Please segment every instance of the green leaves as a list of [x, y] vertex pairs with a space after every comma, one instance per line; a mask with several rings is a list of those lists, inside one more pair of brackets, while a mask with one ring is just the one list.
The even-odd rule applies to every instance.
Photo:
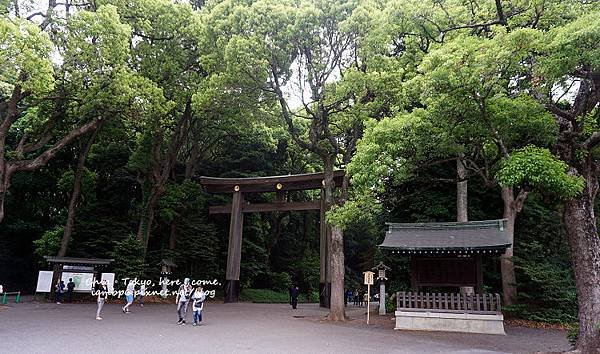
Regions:
[[9, 96], [16, 85], [21, 86], [22, 90], [37, 96], [42, 95], [52, 90], [54, 85], [54, 71], [50, 57], [52, 49], [52, 44], [47, 34], [40, 31], [38, 27], [28, 21], [19, 19], [12, 20], [5, 17], [0, 17], [0, 95]]
[[92, 76], [104, 75], [108, 76], [124, 67], [129, 56], [129, 39], [131, 35], [131, 29], [128, 25], [121, 23], [116, 6], [106, 5], [98, 8], [95, 12], [83, 11], [74, 16], [69, 22], [68, 27], [67, 45], [64, 59], [66, 68], [69, 74], [82, 80], [89, 80]]
[[573, 75], [577, 69], [585, 68], [588, 71], [596, 71], [600, 70], [600, 10], [586, 14], [564, 26], [558, 27], [546, 33], [540, 47], [544, 54], [541, 58], [538, 68], [540, 72], [550, 80], [562, 79], [566, 75]]
[[573, 176], [568, 173], [568, 168], [567, 164], [561, 161], [551, 154], [549, 150], [532, 146], [529, 146], [513, 152], [509, 158], [504, 160], [501, 164], [500, 170], [497, 172], [496, 177], [499, 183], [504, 186], [518, 186], [522, 188], [539, 189], [549, 193], [552, 193], [564, 198], [570, 198], [574, 197], [583, 189], [584, 181], [582, 177], [578, 176]]
[[351, 197], [342, 207], [335, 208], [328, 215], [328, 220], [339, 226], [345, 226], [353, 221], [367, 218], [370, 213], [377, 214], [381, 206], [379, 199], [389, 186], [404, 182], [418, 177], [418, 170], [429, 163], [434, 163], [441, 159], [452, 157], [462, 149], [451, 140], [446, 126], [437, 124], [426, 110], [419, 109], [409, 113], [401, 113], [393, 117], [370, 123], [358, 144], [356, 152], [346, 170], [352, 177], [351, 182], [352, 186]]

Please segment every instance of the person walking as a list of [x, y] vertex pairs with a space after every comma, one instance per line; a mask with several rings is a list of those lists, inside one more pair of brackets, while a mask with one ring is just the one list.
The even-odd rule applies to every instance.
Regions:
[[187, 308], [190, 297], [193, 289], [190, 283], [190, 278], [184, 278], [184, 284], [181, 284], [179, 288], [176, 296], [176, 300], [178, 316], [179, 320], [177, 325], [185, 325], [187, 312]]
[[64, 281], [63, 280], [59, 280], [55, 287], [56, 297], [56, 304], [61, 304], [64, 291], [65, 287]]
[[361, 289], [360, 291], [359, 289], [358, 298], [359, 306], [362, 307], [363, 305], [363, 301], [365, 292]]
[[290, 294], [290, 304], [292, 305], [292, 309], [296, 309], [297, 307], [299, 292], [299, 288], [295, 285], [291, 287], [289, 292]]
[[72, 302], [73, 290], [74, 292], [75, 284], [72, 278], [69, 278], [69, 282], [67, 284], [67, 302], [70, 303]]
[[128, 284], [125, 292], [126, 304], [122, 309], [123, 313], [130, 313], [129, 307], [131, 306], [134, 300], [135, 286], [134, 280], [130, 280]]
[[102, 280], [100, 285], [97, 290], [98, 294], [97, 301], [97, 305], [96, 320], [102, 320], [101, 313], [102, 310], [106, 300], [107, 300], [109, 293], [107, 282], [106, 280]]
[[198, 286], [195, 290], [192, 295], [193, 322], [193, 326], [201, 325], [200, 324], [202, 321], [202, 312], [206, 296], [201, 286]]
[[355, 289], [353, 293], [353, 301], [355, 306], [358, 306], [359, 302], [359, 293], [358, 289]]

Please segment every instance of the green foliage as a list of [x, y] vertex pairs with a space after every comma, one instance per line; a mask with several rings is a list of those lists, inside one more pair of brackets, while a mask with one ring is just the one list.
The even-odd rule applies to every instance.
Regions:
[[386, 313], [391, 314], [395, 314], [393, 313], [397, 310], [397, 306], [396, 299], [391, 299], [390, 297], [386, 297], [385, 301]]
[[544, 39], [539, 44], [545, 55], [541, 56], [539, 66], [540, 73], [547, 77], [550, 80], [557, 80], [562, 81], [565, 75], [569, 75], [582, 64], [588, 65], [588, 70], [597, 71], [600, 67], [600, 50], [597, 44], [600, 37], [600, 12], [596, 11], [592, 11], [563, 26], [556, 27], [546, 33]]
[[[95, 172], [88, 169], [84, 167], [81, 180], [81, 191], [82, 195], [87, 195], [91, 193], [94, 189], [96, 185], [98, 176]], [[61, 191], [65, 193], [69, 193], [72, 191], [75, 177], [75, 174], [73, 170], [67, 170], [57, 182], [57, 186]]]
[[34, 241], [35, 253], [39, 260], [40, 264], [45, 264], [46, 262], [43, 256], [55, 256], [59, 251], [62, 238], [64, 232], [64, 228], [62, 226], [58, 226], [53, 229], [44, 232], [40, 239]]
[[116, 280], [119, 285], [124, 286], [122, 279], [126, 278], [130, 278], [132, 279], [136, 277], [141, 278], [144, 274], [146, 267], [144, 256], [143, 246], [132, 234], [119, 241], [115, 242], [114, 248], [111, 254], [112, 258], [116, 261], [112, 264], [116, 276]]
[[[352, 177], [348, 202], [329, 211], [326, 220], [345, 229], [346, 287], [360, 285], [360, 273], [381, 259], [391, 267], [389, 287], [393, 291], [409, 289], [407, 260], [377, 249], [384, 235], [384, 221], [417, 222], [453, 220], [456, 212], [454, 179], [456, 155], [464, 155], [469, 167], [469, 217], [474, 220], [501, 217], [498, 185], [510, 185], [532, 191], [517, 222], [515, 256], [521, 305], [506, 310], [529, 319], [566, 323], [575, 320], [577, 307], [573, 273], [560, 219], [560, 198], [571, 198], [581, 191], [583, 180], [551, 153], [560, 129], [540, 93], [568, 91], [573, 75], [582, 69], [598, 71], [599, 5], [580, 1], [511, 2], [506, 21], [510, 32], [499, 20], [494, 3], [451, 0], [392, 1], [244, 0], [210, 1], [198, 12], [191, 4], [161, 0], [102, 0], [92, 9], [78, 9], [65, 20], [55, 18], [45, 31], [13, 13], [13, 2], [0, 2], [0, 103], [6, 103], [17, 84], [31, 95], [18, 103], [21, 113], [7, 135], [6, 159], [34, 158], [38, 150], [20, 154], [15, 148], [27, 133], [34, 143], [52, 132], [42, 151], [72, 129], [101, 115], [111, 119], [103, 125], [84, 169], [82, 202], [78, 207], [69, 256], [114, 258], [117, 278], [156, 275], [161, 258], [175, 260], [177, 276], [224, 279], [229, 218], [207, 215], [208, 205], [227, 204], [229, 199], [203, 192], [197, 176], [246, 177], [322, 171], [321, 155], [335, 156]], [[35, 256], [55, 254], [60, 242], [78, 149], [67, 147], [40, 171], [16, 174], [6, 201], [7, 217], [0, 226], [0, 267], [10, 283], [35, 284]], [[245, 215], [241, 277], [244, 300], [288, 303], [287, 289], [293, 282], [312, 292], [319, 287], [318, 214], [289, 212]], [[133, 235], [149, 208], [149, 196], [156, 191], [158, 195], [147, 253]], [[598, 130], [597, 109], [574, 120], [584, 127], [577, 141], [582, 142]], [[486, 263], [485, 281], [491, 291], [500, 291], [497, 263]], [[307, 102], [278, 101], [275, 79], [287, 97], [301, 97]], [[314, 199], [315, 193], [295, 192], [288, 195], [292, 202]], [[308, 154], [295, 143], [294, 138], [311, 143], [320, 154]], [[250, 203], [273, 202], [274, 195], [247, 196]], [[280, 116], [287, 103], [294, 130]], [[328, 110], [328, 130], [320, 130], [324, 110]], [[330, 61], [333, 52], [343, 51], [339, 61]], [[569, 109], [568, 94], [558, 104]], [[362, 136], [352, 157], [353, 139]], [[574, 160], [587, 156], [580, 151], [574, 151]]]
[[[266, 289], [242, 289], [240, 296], [240, 301], [259, 303], [290, 303], [290, 297], [288, 291], [282, 292], [277, 292], [272, 290]], [[301, 295], [298, 299], [298, 303], [303, 303], [307, 302], [306, 297]], [[311, 294], [311, 301], [318, 298], [318, 294]]]
[[500, 184], [506, 186], [518, 186], [524, 188], [528, 188], [541, 190], [556, 194], [565, 198], [571, 198], [578, 194], [583, 188], [584, 184], [583, 178], [569, 175], [567, 164], [561, 161], [552, 155], [548, 149], [538, 148], [531, 146], [514, 151], [509, 158], [504, 160], [496, 176]]
[[577, 321], [577, 303], [575, 283], [568, 244], [562, 228], [560, 211], [557, 207], [558, 200], [547, 199], [542, 200], [537, 193], [530, 197], [528, 205], [517, 220], [516, 231], [517, 235], [514, 258], [518, 280], [519, 300], [523, 304], [520, 310], [516, 314], [522, 318], [546, 322], [568, 324]]
[[38, 97], [52, 90], [54, 85], [54, 70], [49, 56], [52, 49], [52, 44], [47, 33], [40, 31], [39, 27], [28, 21], [20, 19], [11, 20], [3, 15], [0, 19], [0, 54], [0, 95], [9, 97], [16, 84], [21, 86], [23, 91], [29, 92]]
[[579, 326], [577, 323], [570, 328], [569, 329], [567, 333], [567, 338], [570, 344], [574, 347], [576, 344], [578, 339], [579, 333]]
[[292, 283], [291, 276], [287, 273], [279, 273], [273, 272], [268, 275], [271, 279], [272, 283], [272, 288], [274, 291], [281, 292], [285, 292], [289, 290], [292, 285]]
[[319, 289], [320, 271], [320, 261], [318, 256], [315, 251], [304, 255], [304, 257], [302, 258], [293, 265], [293, 270], [295, 271], [296, 279], [302, 280], [296, 282], [299, 286], [310, 289]]

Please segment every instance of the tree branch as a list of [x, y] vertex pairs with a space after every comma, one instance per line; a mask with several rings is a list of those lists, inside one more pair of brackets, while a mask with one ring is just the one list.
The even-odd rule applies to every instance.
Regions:
[[17, 171], [33, 171], [43, 166], [51, 159], [65, 146], [80, 136], [85, 134], [90, 131], [94, 130], [102, 121], [102, 117], [85, 124], [82, 126], [71, 131], [61, 139], [34, 159], [30, 160], [25, 160], [9, 161], [7, 172], [11, 174]]

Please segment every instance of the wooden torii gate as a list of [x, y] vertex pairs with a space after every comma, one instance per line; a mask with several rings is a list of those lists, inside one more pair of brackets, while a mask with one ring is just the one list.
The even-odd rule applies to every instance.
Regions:
[[[232, 204], [209, 207], [209, 214], [231, 214], [229, 236], [225, 291], [225, 303], [237, 302], [239, 298], [240, 288], [239, 284], [243, 225], [243, 214], [255, 212], [286, 211], [320, 210], [320, 283], [319, 290], [321, 307], [329, 307], [331, 282], [328, 246], [330, 235], [330, 228], [326, 226], [325, 217], [326, 208], [323, 198], [323, 173], [262, 177], [240, 178], [231, 178], [201, 177], [200, 181], [209, 193], [232, 193]], [[289, 191], [312, 190], [321, 189], [321, 198], [313, 201], [299, 202], [286, 202], [285, 193]], [[272, 203], [249, 204], [244, 202], [244, 194], [253, 193], [267, 193], [276, 192], [276, 201]], [[334, 184], [336, 188], [341, 187], [344, 176], [344, 170], [334, 171]]]

